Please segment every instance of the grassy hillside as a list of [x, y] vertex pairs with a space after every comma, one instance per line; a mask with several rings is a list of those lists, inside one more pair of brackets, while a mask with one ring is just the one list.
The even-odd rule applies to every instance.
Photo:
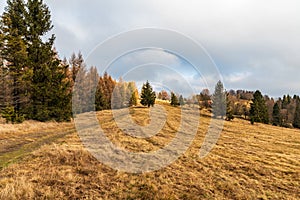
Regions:
[[[26, 199], [30, 198], [47, 199], [184, 199], [300, 199], [300, 131], [259, 124], [251, 125], [246, 121], [236, 119], [232, 122], [226, 122], [221, 136], [217, 144], [211, 153], [203, 159], [199, 159], [199, 151], [210, 121], [206, 112], [200, 118], [200, 126], [194, 141], [186, 153], [173, 163], [167, 167], [154, 172], [139, 174], [131, 174], [114, 170], [100, 163], [84, 149], [77, 134], [73, 130], [73, 124], [67, 124], [50, 126], [42, 124], [35, 124], [44, 128], [38, 129], [33, 128], [26, 131], [13, 127], [9, 134], [2, 128], [0, 134], [1, 149], [0, 156], [1, 160], [17, 147], [10, 146], [11, 151], [4, 151], [2, 145], [7, 144], [7, 148], [11, 138], [23, 142], [22, 135], [29, 135], [40, 132], [47, 132], [52, 133], [68, 132], [70, 133], [54, 139], [44, 145], [39, 145], [29, 150], [24, 158], [0, 170], [0, 199]], [[172, 140], [179, 127], [178, 122], [180, 118], [180, 109], [164, 105], [168, 115], [166, 124], [156, 136], [145, 139], [134, 138], [125, 134], [119, 129], [114, 121], [111, 111], [103, 111], [98, 113], [100, 123], [106, 134], [112, 142], [130, 151], [137, 152], [141, 151], [147, 152], [159, 149]], [[130, 112], [135, 122], [141, 125], [147, 125], [150, 121], [148, 108], [133, 108]], [[31, 140], [36, 141], [37, 137]]]

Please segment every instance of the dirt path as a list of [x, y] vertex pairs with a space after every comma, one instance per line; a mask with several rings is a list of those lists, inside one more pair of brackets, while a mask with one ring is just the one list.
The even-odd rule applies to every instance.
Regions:
[[0, 170], [5, 167], [12, 163], [13, 163], [21, 159], [33, 151], [37, 149], [43, 145], [52, 143], [63, 137], [67, 135], [75, 132], [75, 131], [74, 127], [69, 126], [71, 127], [66, 127], [66, 129], [61, 131], [53, 130], [45, 130], [45, 132], [35, 132], [26, 134], [19, 137], [17, 137], [5, 139], [0, 140]]

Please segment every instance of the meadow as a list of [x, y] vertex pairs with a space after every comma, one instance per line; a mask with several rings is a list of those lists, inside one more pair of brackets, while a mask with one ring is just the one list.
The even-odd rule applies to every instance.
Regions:
[[[203, 110], [199, 119], [200, 125], [193, 141], [187, 151], [174, 162], [166, 167], [152, 172], [134, 174], [115, 170], [95, 159], [84, 147], [74, 127], [74, 123], [59, 123], [53, 122], [43, 123], [31, 121], [18, 125], [0, 124], [0, 135], [0, 199], [300, 199], [300, 130], [278, 127], [256, 123], [252, 126], [248, 121], [241, 119], [235, 119], [230, 122], [225, 122], [223, 130], [217, 144], [205, 158], [199, 158], [199, 152], [210, 123], [211, 117], [208, 111]], [[162, 130], [152, 137], [143, 139], [134, 137], [123, 133], [114, 120], [113, 112], [109, 110], [97, 112], [98, 119], [107, 137], [116, 145], [133, 152], [150, 152], [161, 148], [171, 141], [179, 127], [181, 112], [180, 107], [174, 107], [161, 103], [167, 113], [167, 118]], [[150, 123], [149, 108], [130, 108], [130, 115], [137, 124], [144, 126]]]

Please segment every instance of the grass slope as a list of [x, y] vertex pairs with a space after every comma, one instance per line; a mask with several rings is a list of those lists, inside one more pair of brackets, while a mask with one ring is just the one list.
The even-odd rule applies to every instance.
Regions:
[[[232, 122], [226, 122], [221, 136], [212, 152], [203, 159], [199, 159], [199, 151], [209, 125], [210, 119], [206, 114], [200, 118], [200, 126], [194, 141], [186, 153], [173, 163], [167, 167], [154, 172], [141, 174], [131, 174], [114, 170], [100, 163], [87, 152], [82, 145], [76, 133], [57, 139], [54, 143], [45, 145], [33, 152], [20, 162], [10, 165], [0, 171], [0, 199], [133, 199], [300, 199], [300, 131], [259, 124], [251, 125], [246, 121], [236, 119]], [[167, 143], [171, 141], [178, 127], [178, 120], [180, 120], [180, 108], [165, 106], [168, 115], [166, 124], [158, 134], [150, 138], [144, 139], [133, 138], [125, 134], [116, 126], [111, 111], [103, 111], [98, 113], [100, 124], [112, 142], [130, 151], [137, 152], [142, 151], [147, 152], [159, 149]], [[148, 109], [138, 108], [133, 108], [130, 112], [135, 122], [141, 125], [147, 125], [150, 119]]]

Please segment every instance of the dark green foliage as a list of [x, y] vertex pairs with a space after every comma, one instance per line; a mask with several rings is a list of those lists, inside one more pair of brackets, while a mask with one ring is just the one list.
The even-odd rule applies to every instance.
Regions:
[[182, 95], [180, 95], [179, 98], [179, 105], [181, 106], [185, 105], [184, 99]]
[[53, 34], [49, 39], [45, 40], [45, 34], [52, 29], [50, 12], [47, 6], [40, 0], [29, 0], [25, 3], [21, 0], [8, 0], [6, 9], [1, 18], [1, 31], [4, 34], [0, 37], [1, 49], [1, 59], [5, 60], [6, 66], [1, 65], [2, 70], [9, 72], [5, 76], [5, 80], [7, 87], [11, 88], [10, 95], [10, 99], [6, 101], [7, 107], [12, 107], [16, 116], [24, 116], [28, 119], [33, 119], [41, 121], [53, 120], [62, 121], [70, 120], [71, 116], [71, 98], [70, 83], [68, 80], [68, 66], [62, 64], [53, 48], [55, 38]]
[[19, 113], [15, 112], [14, 107], [12, 106], [8, 107], [7, 107], [3, 110], [2, 115], [2, 117], [6, 120], [7, 124], [8, 122], [17, 123], [22, 123], [25, 119], [23, 115]]
[[151, 107], [149, 106], [154, 106], [156, 97], [156, 95], [151, 86], [149, 82], [148, 81], [144, 84], [143, 85], [141, 93], [141, 103], [144, 107], [145, 106]]
[[2, 34], [0, 44], [1, 42], [1, 59], [5, 60], [6, 65], [1, 64], [2, 72], [8, 73], [3, 78], [3, 83], [9, 88], [9, 92], [5, 87], [4, 90], [9, 93], [5, 94], [10, 96], [9, 101], [6, 97], [6, 101], [2, 99], [2, 105], [6, 104], [5, 105], [9, 107], [13, 107], [14, 112], [16, 116], [24, 114], [24, 110], [27, 106], [28, 102], [25, 86], [26, 86], [26, 78], [30, 71], [26, 66], [28, 58], [26, 50], [26, 43], [24, 40], [24, 34], [26, 30], [25, 21], [25, 16], [26, 12], [25, 10], [23, 1], [8, 1], [8, 5], [6, 8], [6, 12], [4, 12], [1, 18], [1, 30]]
[[223, 83], [220, 81], [219, 80], [217, 84], [216, 84], [214, 93], [212, 97], [212, 111], [214, 115], [215, 118], [220, 116], [223, 120], [223, 118], [226, 114], [226, 92], [225, 94]]
[[250, 117], [251, 123], [257, 122], [262, 123], [268, 124], [269, 122], [268, 112], [267, 107], [265, 103], [265, 101], [260, 91], [258, 90], [254, 93], [254, 97], [251, 104], [250, 113]]
[[296, 99], [296, 107], [294, 117], [293, 126], [296, 128], [300, 128], [300, 100], [298, 96]]
[[284, 95], [283, 98], [281, 106], [282, 106], [281, 109], [286, 109], [288, 104], [289, 104], [288, 99], [286, 95]]
[[230, 121], [234, 119], [233, 112], [233, 107], [232, 103], [229, 98], [229, 92], [227, 95], [226, 102], [227, 100], [226, 107], [226, 118], [224, 118], [228, 121]]
[[170, 104], [175, 107], [179, 105], [179, 102], [177, 97], [175, 93], [171, 92], [171, 100]]
[[282, 124], [282, 118], [280, 112], [280, 108], [278, 103], [277, 101], [274, 105], [272, 115], [272, 124], [275, 126], [281, 126]]

